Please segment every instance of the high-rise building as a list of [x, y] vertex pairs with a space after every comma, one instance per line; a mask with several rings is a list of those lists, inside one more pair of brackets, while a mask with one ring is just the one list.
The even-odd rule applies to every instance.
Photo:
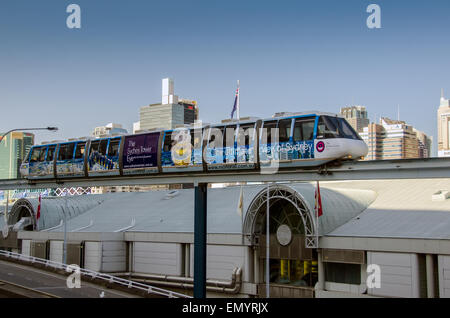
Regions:
[[28, 153], [30, 149], [34, 144], [34, 134], [30, 133], [18, 132], [13, 132], [8, 134], [0, 144], [0, 179], [14, 179], [20, 177], [20, 166], [24, 158]]
[[364, 160], [383, 160], [383, 141], [385, 137], [385, 131], [382, 125], [374, 123], [370, 123], [368, 126], [364, 128], [362, 133], [360, 133], [361, 138], [365, 141], [368, 146], [368, 153]]
[[198, 118], [198, 109], [196, 101], [188, 100], [179, 98], [177, 95], [174, 95], [174, 85], [173, 80], [169, 78], [162, 79], [162, 98], [161, 103], [153, 104], [146, 106], [140, 107], [140, 119], [139, 124], [135, 123], [133, 126], [135, 132], [139, 130], [166, 129], [172, 129], [187, 124], [193, 124]]
[[340, 115], [345, 118], [354, 129], [358, 132], [363, 132], [364, 128], [368, 127], [369, 123], [368, 114], [365, 107], [363, 106], [351, 106], [347, 107], [344, 107], [340, 109]]
[[127, 130], [122, 127], [122, 125], [114, 123], [110, 123], [104, 126], [95, 127], [91, 135], [94, 137], [98, 138], [115, 136], [127, 134]]
[[380, 124], [372, 123], [367, 126], [360, 135], [367, 144], [369, 149], [368, 154], [365, 159], [370, 160], [400, 159], [417, 158], [422, 158], [429, 157], [431, 153], [431, 138], [424, 133], [416, 130], [410, 125], [406, 124], [404, 121], [394, 120], [385, 117], [381, 117]]
[[438, 138], [437, 142], [438, 148], [438, 157], [450, 157], [450, 100], [444, 98], [444, 93], [442, 89], [440, 102], [440, 106], [438, 110]]
[[415, 129], [413, 129], [416, 134], [418, 140], [419, 150], [419, 158], [427, 158], [431, 157], [432, 141], [432, 137], [430, 137], [423, 132], [418, 130], [414, 128]]

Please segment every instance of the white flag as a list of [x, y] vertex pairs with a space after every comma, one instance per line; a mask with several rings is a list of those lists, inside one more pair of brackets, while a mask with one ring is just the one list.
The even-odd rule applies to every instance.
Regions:
[[238, 202], [237, 212], [242, 218], [243, 212], [243, 186], [241, 185], [239, 201]]

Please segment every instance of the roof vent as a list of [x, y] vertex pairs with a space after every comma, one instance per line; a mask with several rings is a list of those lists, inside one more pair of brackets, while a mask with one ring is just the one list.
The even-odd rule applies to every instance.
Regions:
[[450, 191], [446, 190], [440, 190], [438, 191], [432, 195], [432, 201], [444, 201], [450, 198]]
[[175, 197], [179, 194], [179, 191], [177, 190], [173, 190], [169, 192], [168, 192], [165, 197], [166, 200], [171, 199]]

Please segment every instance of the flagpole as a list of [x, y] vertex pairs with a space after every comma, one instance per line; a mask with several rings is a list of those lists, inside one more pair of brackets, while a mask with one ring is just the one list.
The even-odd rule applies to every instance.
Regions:
[[239, 122], [240, 118], [240, 80], [237, 80], [238, 91], [237, 102], [237, 119]]
[[318, 247], [319, 225], [319, 197], [320, 193], [319, 182], [317, 179], [317, 193], [318, 193], [317, 197], [316, 220], [316, 243]]

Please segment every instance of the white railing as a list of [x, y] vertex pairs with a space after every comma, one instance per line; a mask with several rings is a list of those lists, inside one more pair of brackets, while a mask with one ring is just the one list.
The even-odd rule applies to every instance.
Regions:
[[[146, 292], [149, 294], [153, 294], [170, 298], [193, 298], [187, 295], [156, 287], [141, 283], [121, 278], [104, 273], [96, 272], [91, 270], [80, 268], [80, 274], [88, 277], [100, 279], [108, 282], [113, 283]], [[39, 258], [22, 254], [12, 252], [0, 250], [0, 255], [13, 259], [29, 262], [32, 264], [41, 264], [47, 267], [51, 267], [59, 269], [63, 269], [68, 272], [73, 271], [73, 266], [49, 260]]]

